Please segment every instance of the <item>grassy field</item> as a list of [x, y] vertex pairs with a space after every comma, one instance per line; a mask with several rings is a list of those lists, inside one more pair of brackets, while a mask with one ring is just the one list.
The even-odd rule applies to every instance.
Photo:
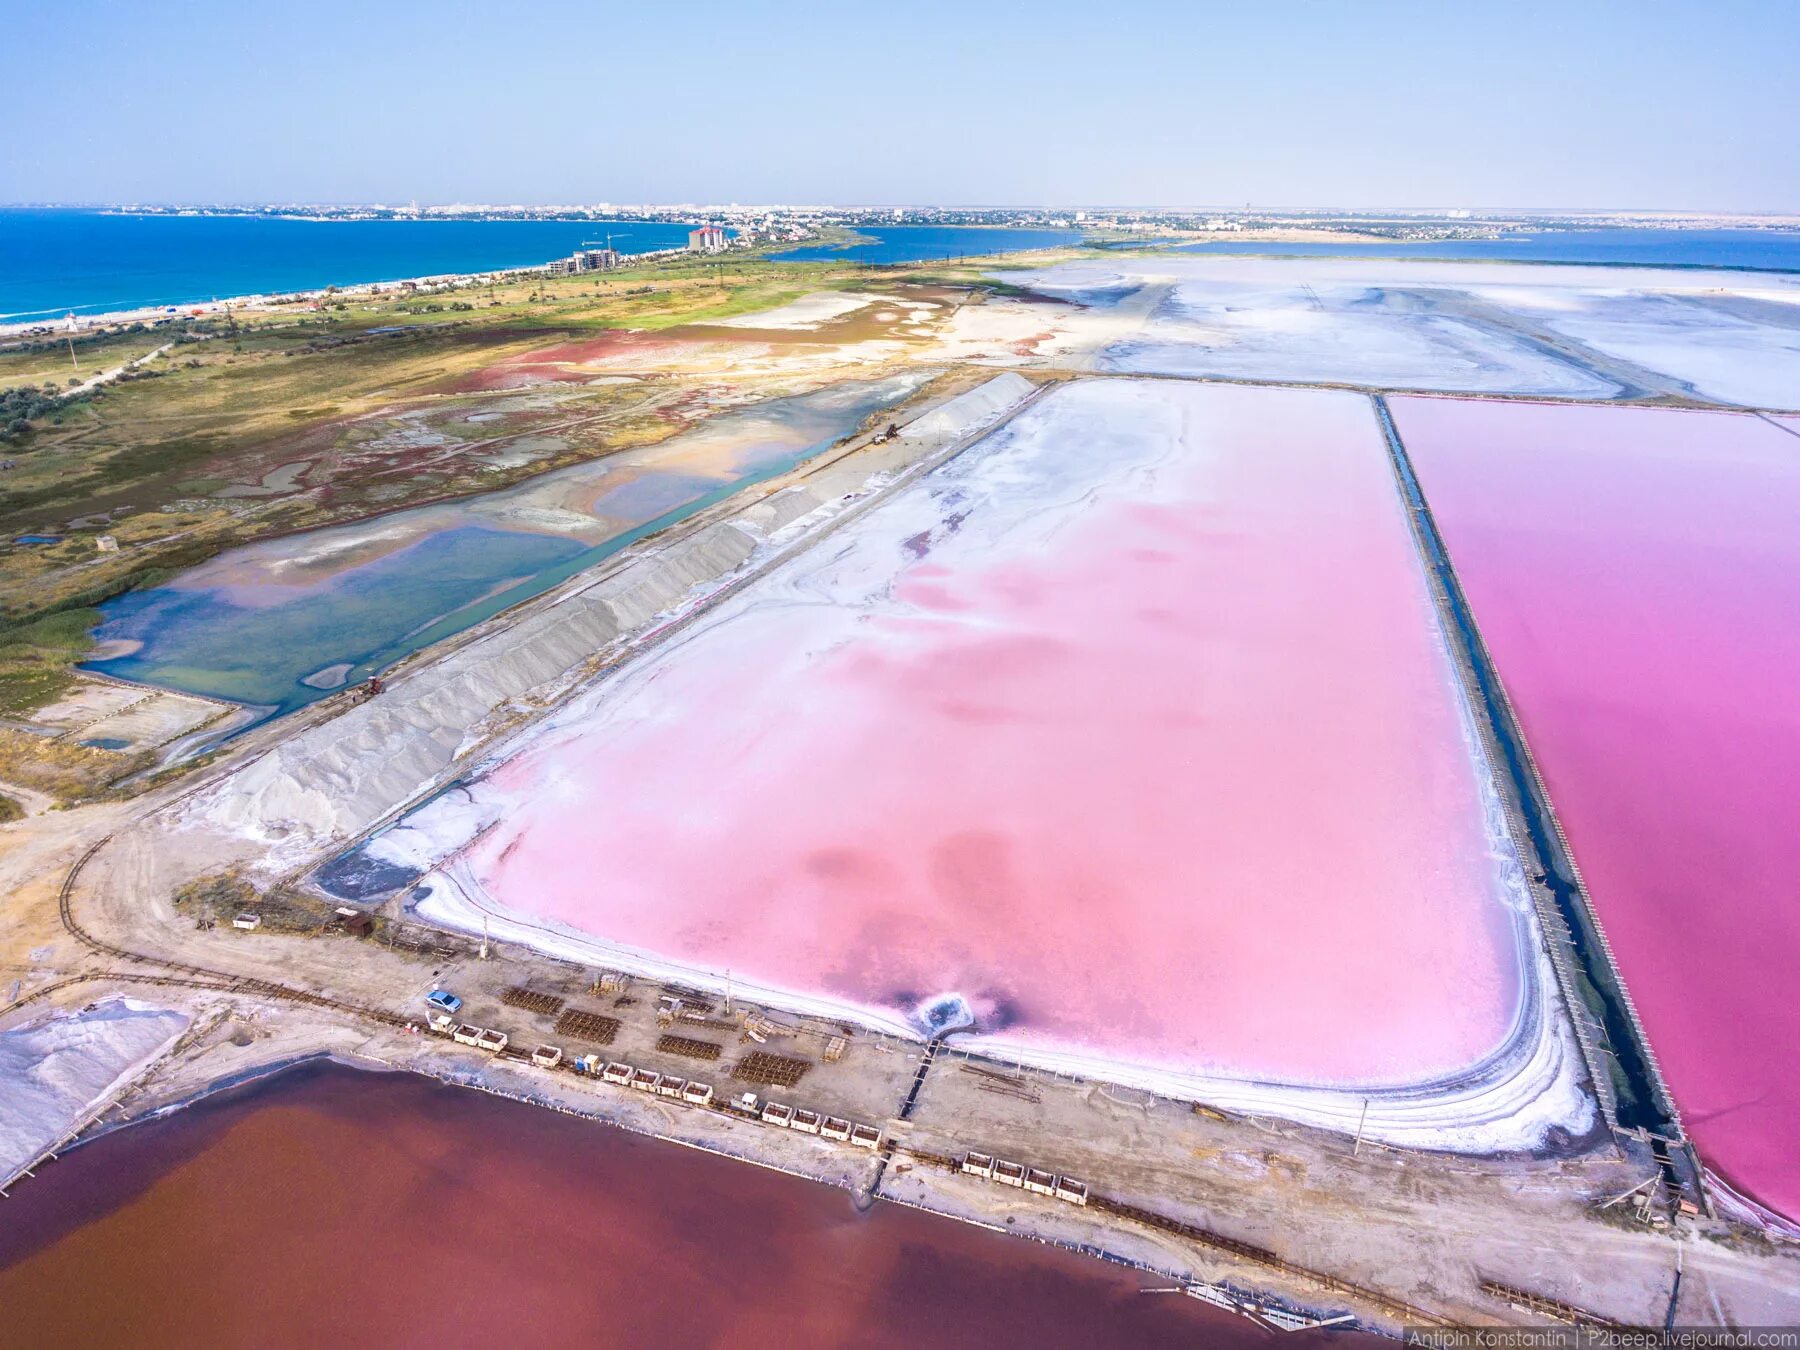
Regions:
[[0, 349], [0, 388], [48, 384], [61, 388], [73, 381], [84, 380], [147, 354], [170, 339], [170, 330], [135, 326], [137, 331], [109, 330], [98, 334], [37, 340], [11, 349]]
[[92, 609], [68, 609], [0, 631], [0, 714], [28, 712], [58, 697], [70, 683], [69, 667], [85, 655], [92, 645], [88, 633], [100, 616]]

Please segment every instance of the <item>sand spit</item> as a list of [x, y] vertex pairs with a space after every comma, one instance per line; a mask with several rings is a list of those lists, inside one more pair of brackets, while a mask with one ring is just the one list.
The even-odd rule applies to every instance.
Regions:
[[126, 998], [110, 998], [76, 1012], [50, 1015], [0, 1033], [0, 1188], [83, 1125], [120, 1090], [168, 1051], [189, 1025], [189, 1017]]

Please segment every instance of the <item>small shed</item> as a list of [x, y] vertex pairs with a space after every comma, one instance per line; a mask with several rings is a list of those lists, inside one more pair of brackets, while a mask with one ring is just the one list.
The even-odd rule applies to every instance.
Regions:
[[370, 936], [374, 930], [374, 919], [369, 913], [341, 907], [335, 913], [335, 924], [342, 931], [352, 936], [361, 938]]

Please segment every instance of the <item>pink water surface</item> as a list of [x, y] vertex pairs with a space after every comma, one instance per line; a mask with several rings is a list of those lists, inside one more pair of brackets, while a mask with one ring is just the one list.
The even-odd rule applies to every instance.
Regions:
[[[888, 1009], [956, 990], [1013, 1039], [1127, 1056], [1137, 1062], [1321, 1081], [1416, 1078], [1467, 1065], [1505, 1040], [1518, 1002], [1515, 944], [1449, 667], [1370, 405], [1352, 394], [1109, 381], [1064, 388], [963, 459], [964, 484], [916, 487], [770, 580], [616, 687], [588, 720], [504, 764], [477, 792], [503, 803], [502, 822], [469, 851], [474, 875], [505, 905], [737, 977]], [[1004, 460], [1117, 455], [1098, 491], [1021, 501]]]
[[1800, 967], [1800, 440], [1752, 415], [1418, 400], [1397, 401], [1396, 419], [1497, 664], [1515, 703], [1635, 1002], [1690, 1130], [1710, 1164], [1769, 1205], [1800, 1218], [1800, 1011], [1793, 986]]

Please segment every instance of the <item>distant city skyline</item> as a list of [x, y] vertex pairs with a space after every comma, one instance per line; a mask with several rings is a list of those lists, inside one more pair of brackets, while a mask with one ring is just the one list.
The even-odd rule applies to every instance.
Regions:
[[0, 203], [348, 203], [925, 205], [1590, 210], [1789, 214], [1800, 211], [1800, 171], [1787, 139], [1800, 119], [1800, 91], [1774, 67], [1778, 53], [1800, 49], [1800, 6], [1763, 0], [1655, 4], [1517, 2], [1503, 10], [1394, 0], [1355, 6], [1303, 0], [1272, 13], [1237, 5], [1120, 0], [1107, 6], [919, 3], [875, 16], [824, 4], [697, 1], [656, 14], [557, 0], [498, 6], [401, 0], [370, 8], [338, 1], [241, 7], [212, 0], [155, 8], [114, 0], [25, 0], [9, 8], [11, 133], [0, 148]]

